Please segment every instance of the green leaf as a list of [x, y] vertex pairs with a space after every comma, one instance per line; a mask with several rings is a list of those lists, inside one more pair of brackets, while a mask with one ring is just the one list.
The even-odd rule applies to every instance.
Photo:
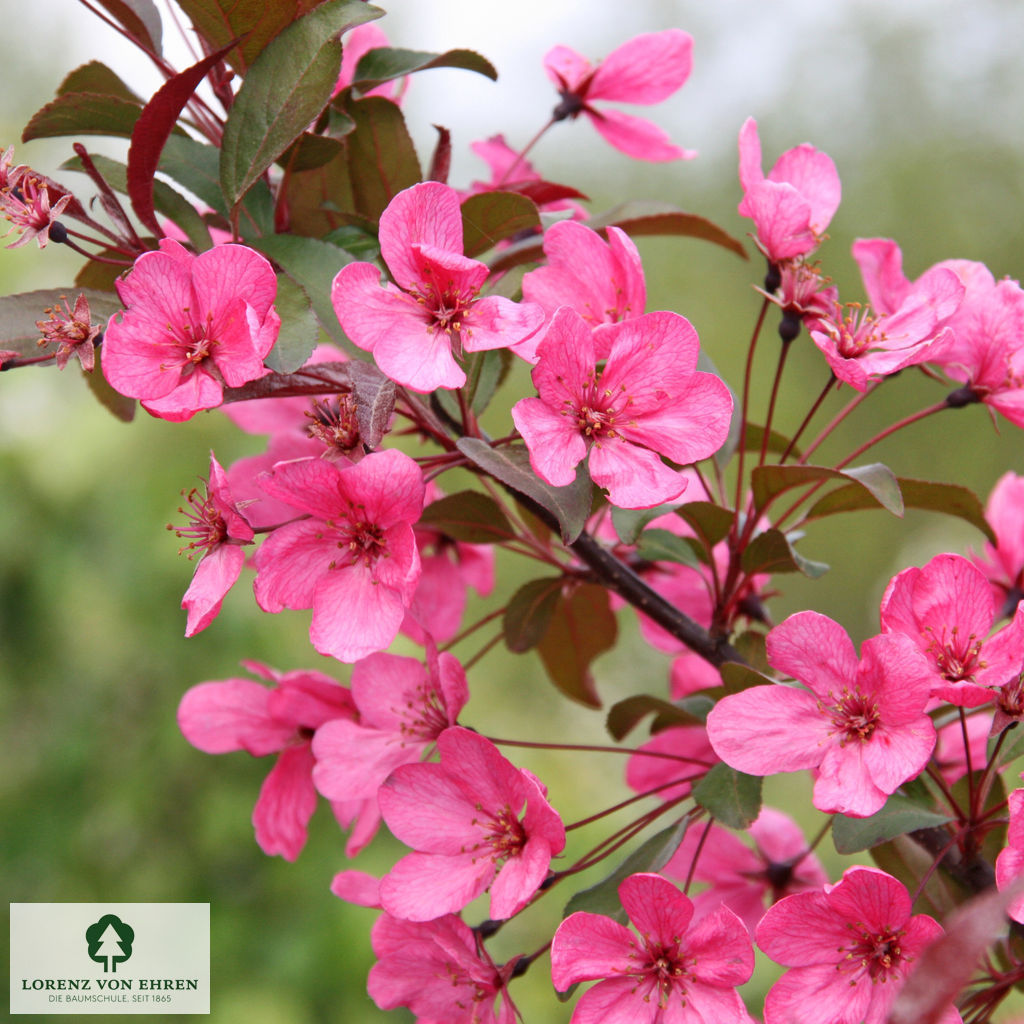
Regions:
[[341, 267], [353, 261], [351, 254], [328, 243], [312, 238], [281, 234], [273, 234], [251, 240], [251, 245], [279, 265], [288, 276], [303, 288], [309, 298], [320, 325], [335, 342], [344, 345], [351, 353], [355, 350], [342, 331], [331, 302], [331, 289], [333, 280]]
[[601, 707], [589, 666], [597, 656], [615, 645], [617, 634], [617, 621], [611, 609], [609, 591], [600, 585], [583, 583], [563, 588], [547, 629], [538, 644], [538, 652], [550, 679], [563, 694], [589, 707]]
[[461, 205], [465, 256], [476, 257], [491, 249], [499, 242], [526, 231], [538, 231], [541, 225], [539, 213], [535, 204], [527, 198], [515, 192], [501, 191], [487, 191], [469, 197]]
[[485, 441], [475, 438], [462, 438], [457, 441], [457, 448], [477, 466], [512, 489], [533, 499], [558, 520], [563, 543], [570, 544], [581, 534], [591, 510], [592, 498], [592, 485], [583, 465], [579, 466], [574, 483], [561, 487], [553, 487], [537, 477], [530, 464], [528, 451], [524, 445], [512, 445], [493, 448]]
[[692, 794], [696, 802], [723, 824], [731, 828], [746, 829], [756, 820], [761, 808], [761, 794], [762, 778], [741, 773], [724, 763], [718, 763], [712, 767], [702, 780], [694, 787]]
[[342, 140], [346, 148], [354, 211], [375, 224], [395, 194], [421, 181], [422, 175], [417, 155], [400, 109], [393, 103], [382, 97], [371, 96], [351, 103], [345, 109], [355, 123], [355, 129]]
[[868, 818], [852, 818], [838, 813], [833, 817], [832, 826], [833, 839], [837, 852], [841, 854], [852, 854], [883, 844], [898, 836], [920, 829], [940, 826], [952, 820], [949, 816], [926, 809], [898, 794], [888, 797], [884, 808]]
[[[164, 145], [159, 164], [159, 170], [183, 186], [225, 219], [230, 216], [220, 187], [219, 170], [220, 155], [218, 149], [187, 137], [172, 134]], [[273, 199], [266, 182], [258, 182], [250, 191], [243, 205], [239, 225], [241, 237], [248, 241], [261, 236], [273, 234]]]
[[637, 554], [646, 561], [666, 561], [689, 566], [698, 569], [702, 563], [686, 539], [667, 530], [654, 528], [646, 530], [640, 536], [637, 547]]
[[503, 620], [504, 637], [508, 648], [515, 653], [522, 653], [536, 646], [548, 630], [564, 584], [564, 578], [560, 576], [530, 581], [518, 589], [507, 606]]
[[89, 93], [115, 97], [137, 104], [141, 108], [145, 102], [131, 90], [116, 73], [100, 61], [93, 60], [71, 71], [59, 85], [57, 91], [58, 96], [67, 93]]
[[371, 49], [360, 58], [354, 74], [352, 85], [365, 93], [387, 82], [416, 72], [433, 68], [454, 68], [472, 71], [496, 81], [498, 74], [492, 64], [475, 51], [464, 49], [453, 49], [440, 54], [387, 47]]
[[515, 532], [504, 513], [492, 498], [477, 491], [466, 490], [442, 498], [425, 507], [418, 525], [436, 530], [454, 540], [477, 544], [500, 543], [515, 536]]
[[777, 496], [793, 488], [830, 479], [843, 479], [852, 481], [871, 495], [883, 507], [897, 516], [903, 516], [904, 504], [897, 479], [890, 469], [880, 462], [859, 467], [852, 467], [841, 471], [825, 467], [790, 465], [757, 467], [752, 474], [752, 485], [756, 509], [759, 513]]
[[651, 727], [652, 733], [677, 725], [703, 724], [703, 718], [663, 699], [648, 695], [636, 695], [618, 702], [610, 708], [606, 720], [606, 727], [609, 733], [616, 741], [620, 741], [641, 721], [650, 713], [656, 716]]
[[733, 694], [752, 687], [767, 684], [775, 684], [774, 680], [751, 667], [735, 662], [724, 662], [719, 669], [726, 694]]
[[[197, 252], [211, 248], [213, 244], [209, 228], [191, 203], [164, 181], [154, 180], [154, 205], [156, 210], [163, 214], [185, 232], [188, 239]], [[127, 195], [127, 166], [119, 162], [98, 154], [90, 154], [93, 163], [113, 189]], [[64, 162], [62, 169], [82, 172], [80, 158], [76, 157]]]
[[[745, 450], [752, 451], [760, 451], [764, 437], [764, 427], [748, 423], [745, 435]], [[781, 453], [789, 450], [790, 439], [773, 429], [769, 433], [767, 450]], [[792, 448], [791, 455], [799, 457], [801, 453], [799, 448]]]
[[265, 359], [266, 365], [276, 372], [285, 374], [294, 372], [307, 361], [319, 337], [319, 328], [308, 297], [302, 287], [283, 274], [277, 277], [277, 293], [274, 305], [281, 318], [281, 326], [277, 340]]
[[384, 12], [358, 0], [328, 0], [281, 31], [254, 60], [236, 96], [225, 126], [221, 149], [220, 180], [227, 204], [232, 210], [257, 180], [321, 113], [329, 101], [340, 69], [341, 45], [337, 35], [346, 29], [381, 16]]
[[[281, 186], [288, 215], [288, 226], [290, 234], [320, 238], [334, 231], [346, 229], [346, 211], [355, 211], [355, 202], [349, 170], [347, 147], [342, 140], [309, 135], [295, 147], [286, 164], [286, 172]], [[323, 163], [312, 167], [303, 166], [307, 159], [320, 159], [328, 152], [331, 157]], [[331, 242], [345, 249], [344, 244], [331, 238]], [[319, 141], [313, 146], [306, 144], [311, 138]]]
[[734, 514], [731, 510], [708, 501], [697, 501], [685, 504], [676, 510], [676, 514], [689, 524], [703, 544], [706, 550], [710, 553], [714, 546], [726, 537], [733, 524]]
[[587, 224], [595, 229], [616, 225], [631, 236], [660, 235], [675, 235], [695, 238], [711, 242], [727, 249], [744, 259], [748, 258], [743, 243], [706, 218], [685, 212], [669, 204], [645, 200], [634, 200], [622, 204], [588, 220]]
[[143, 108], [137, 103], [115, 95], [79, 92], [60, 95], [35, 113], [22, 132], [22, 142], [43, 138], [94, 134], [129, 138]]
[[233, 40], [240, 40], [238, 45], [229, 52], [226, 59], [234, 70], [243, 75], [256, 58], [283, 29], [315, 8], [321, 0], [277, 0], [269, 3], [258, 0], [240, 3], [236, 0], [179, 0], [179, 5], [188, 17], [198, 35], [206, 42], [208, 51], [215, 51]]
[[756, 535], [743, 552], [741, 559], [741, 566], [746, 573], [751, 575], [759, 573], [782, 573], [798, 571], [811, 578], [820, 578], [829, 568], [826, 564], [809, 560], [797, 554], [787, 536], [777, 529], [771, 528]]
[[[962, 519], [978, 528], [992, 543], [996, 543], [995, 533], [985, 517], [982, 503], [976, 494], [967, 488], [956, 484], [897, 478], [905, 507], [939, 512]], [[860, 486], [855, 484], [848, 484], [837, 488], [818, 500], [804, 518], [809, 520], [840, 513], [882, 507], [880, 503]]]
[[613, 507], [611, 513], [612, 523], [622, 543], [631, 545], [635, 544], [642, 531], [650, 522], [659, 517], [674, 510], [675, 505], [667, 504], [647, 509], [635, 510]]
[[628, 918], [618, 898], [618, 888], [627, 877], [636, 873], [659, 872], [668, 862], [682, 843], [690, 820], [684, 817], [680, 822], [658, 833], [646, 841], [622, 862], [616, 870], [598, 883], [573, 895], [568, 902], [563, 912], [563, 917], [568, 917], [572, 912], [583, 911], [605, 915], [625, 924]]
[[[1016, 759], [1024, 755], [1024, 729], [1020, 728], [1019, 723], [1013, 722], [1001, 733], [1005, 738], [1000, 746], [998, 756], [991, 770], [998, 771]], [[988, 758], [991, 762], [998, 736], [990, 736], [987, 745]]]
[[37, 290], [12, 295], [0, 296], [0, 348], [18, 352], [26, 357], [41, 354], [37, 342], [41, 335], [35, 322], [47, 319], [46, 308], [63, 307], [62, 298], [66, 297], [73, 308], [78, 294], [84, 294], [89, 304], [91, 321], [105, 325], [110, 316], [124, 308], [116, 294], [71, 286], [65, 288]]

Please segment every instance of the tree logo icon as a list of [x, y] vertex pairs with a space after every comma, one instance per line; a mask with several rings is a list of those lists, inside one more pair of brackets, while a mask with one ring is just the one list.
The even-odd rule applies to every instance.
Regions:
[[132, 953], [132, 944], [135, 934], [133, 929], [113, 914], [108, 914], [87, 928], [85, 935], [88, 945], [88, 954], [91, 959], [104, 965], [104, 972], [116, 972], [117, 964], [127, 961]]

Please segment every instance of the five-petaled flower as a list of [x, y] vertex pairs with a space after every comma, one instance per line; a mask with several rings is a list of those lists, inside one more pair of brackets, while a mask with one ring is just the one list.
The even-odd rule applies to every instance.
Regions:
[[490, 918], [507, 919], [527, 905], [547, 874], [551, 858], [563, 850], [566, 834], [559, 815], [547, 801], [544, 788], [532, 774], [511, 764], [488, 739], [458, 725], [442, 732], [437, 741], [441, 763], [404, 765], [394, 770], [377, 794], [381, 812], [392, 833], [414, 850], [401, 859], [381, 882], [380, 897], [385, 911], [407, 920], [424, 921], [459, 910], [490, 887]]
[[602, 1022], [635, 1022], [686, 1024], [747, 1024], [750, 1019], [735, 987], [747, 981], [753, 972], [754, 958], [750, 937], [744, 924], [729, 908], [721, 907], [691, 928], [694, 911], [692, 901], [669, 881], [657, 874], [641, 873], [628, 876], [618, 888], [620, 901], [640, 937], [608, 916], [579, 911], [568, 916], [557, 929], [551, 944], [552, 982], [560, 992], [579, 982], [602, 978], [581, 997], [572, 1015], [572, 1024], [598, 1024]]
[[[904, 885], [878, 869], [859, 866], [847, 869], [841, 881], [818, 892], [803, 892], [786, 897], [769, 909], [756, 930], [757, 945], [775, 961], [791, 968], [770, 990], [765, 1002], [764, 1024], [883, 1024], [920, 952], [944, 933], [939, 923], [925, 914], [911, 916], [911, 899]], [[940, 1017], [940, 1024], [952, 1024], [961, 1020], [952, 1006]]]
[[607, 489], [610, 503], [625, 508], [648, 508], [677, 498], [688, 484], [684, 474], [662, 462], [662, 454], [682, 466], [711, 456], [726, 439], [733, 403], [726, 385], [715, 375], [696, 371], [699, 345], [696, 332], [686, 318], [671, 312], [654, 312], [591, 330], [577, 311], [564, 305], [555, 314], [537, 350], [538, 362], [531, 375], [540, 397], [521, 399], [512, 410], [513, 421], [525, 440], [533, 469], [548, 483], [557, 486], [572, 483], [578, 464], [589, 455], [589, 474], [596, 484]]
[[779, 684], [758, 686], [722, 698], [708, 715], [707, 727], [712, 746], [725, 763], [755, 776], [812, 768], [815, 775], [813, 803], [819, 810], [866, 818], [882, 808], [888, 795], [924, 770], [936, 742], [935, 728], [925, 711], [934, 677], [924, 656], [908, 637], [892, 632], [866, 639], [859, 662], [852, 641], [839, 624], [815, 611], [796, 612], [767, 635], [767, 656], [771, 666], [803, 683], [808, 689]]
[[387, 646], [397, 633], [420, 576], [420, 560], [412, 529], [422, 510], [424, 488], [421, 471], [410, 457], [394, 449], [368, 455], [353, 466], [317, 458], [280, 463], [260, 481], [266, 492], [304, 515], [275, 529], [256, 552], [256, 601], [264, 611], [278, 612], [285, 608], [313, 608], [310, 638], [316, 650], [350, 663]]
[[196, 256], [186, 251], [178, 242], [164, 238], [158, 252], [145, 252], [116, 287], [127, 310], [111, 317], [104, 338], [102, 369], [109, 383], [120, 393], [138, 399], [151, 414], [173, 421], [187, 420], [200, 410], [221, 405], [224, 386], [236, 387], [266, 374], [263, 360], [276, 341], [281, 320], [273, 306], [276, 293], [276, 278], [268, 260], [248, 247], [234, 244], [219, 245]]
[[662, 102], [684, 85], [692, 69], [692, 36], [679, 29], [670, 29], [661, 32], [641, 34], [621, 45], [595, 67], [582, 55], [566, 46], [555, 46], [544, 57], [544, 68], [562, 97], [553, 115], [555, 120], [578, 117], [583, 112], [609, 144], [632, 158], [657, 162], [693, 158], [697, 153], [671, 144], [665, 132], [650, 121], [625, 114], [613, 108], [593, 106], [597, 100], [647, 105]]
[[379, 269], [374, 264], [362, 262], [344, 265], [333, 281], [331, 299], [340, 324], [356, 346], [372, 352], [379, 368], [396, 382], [419, 392], [459, 388], [466, 383], [466, 375], [455, 359], [460, 354], [516, 345], [532, 335], [544, 322], [541, 308], [495, 295], [479, 298], [479, 291], [490, 273], [486, 264], [463, 255], [463, 232], [458, 193], [439, 182], [424, 182], [398, 193], [381, 216], [379, 234], [381, 255], [395, 283], [381, 286]]

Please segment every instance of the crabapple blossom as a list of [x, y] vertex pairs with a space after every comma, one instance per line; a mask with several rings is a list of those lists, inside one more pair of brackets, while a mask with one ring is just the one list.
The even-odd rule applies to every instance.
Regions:
[[[253, 814], [257, 842], [267, 855], [278, 854], [288, 860], [296, 859], [306, 842], [307, 825], [316, 805], [316, 792], [312, 783], [313, 758], [311, 742], [316, 730], [333, 719], [350, 719], [356, 714], [349, 692], [334, 680], [316, 671], [277, 672], [255, 661], [244, 664], [256, 676], [275, 684], [271, 687], [241, 677], [201, 683], [187, 691], [178, 708], [178, 724], [187, 741], [205, 753], [216, 754], [244, 750], [256, 757], [279, 753], [276, 764], [262, 785]], [[352, 856], [371, 839], [380, 821], [374, 800], [337, 801], [331, 805], [342, 827], [357, 822], [347, 847]]]
[[139, 399], [150, 414], [174, 421], [187, 420], [200, 410], [219, 406], [223, 399], [224, 386], [237, 387], [268, 372], [262, 361], [276, 341], [281, 320], [273, 306], [277, 280], [267, 259], [246, 246], [231, 244], [216, 246], [195, 257], [176, 241], [164, 238], [158, 251], [140, 255], [129, 274], [115, 283], [126, 310], [113, 316], [105, 330], [102, 369], [110, 385], [122, 394]]
[[490, 918], [507, 919], [527, 905], [546, 875], [551, 858], [563, 850], [566, 832], [537, 778], [507, 761], [489, 740], [457, 725], [442, 732], [437, 741], [441, 763], [408, 764], [397, 768], [379, 789], [378, 800], [383, 818], [394, 835], [415, 851], [402, 858], [381, 882], [380, 895], [384, 909], [395, 916], [414, 921], [426, 921], [460, 909], [490, 887]]
[[245, 561], [243, 546], [254, 540], [253, 529], [233, 497], [224, 470], [211, 452], [209, 479], [205, 494], [201, 499], [196, 488], [187, 494], [188, 509], [178, 508], [188, 519], [190, 525], [174, 531], [179, 538], [190, 538], [184, 550], [201, 553], [192, 581], [182, 600], [182, 606], [188, 613], [185, 635], [189, 637], [206, 628], [219, 613], [224, 596], [239, 577]]
[[412, 528], [422, 512], [424, 485], [419, 468], [410, 457], [394, 449], [369, 454], [357, 464], [347, 466], [321, 459], [302, 459], [278, 464], [261, 482], [267, 493], [306, 515], [275, 529], [256, 552], [256, 601], [264, 611], [278, 612], [285, 608], [313, 608], [310, 638], [316, 650], [350, 663], [387, 646], [397, 633], [420, 576], [420, 562]]
[[972, 561], [986, 576], [993, 591], [1000, 618], [1012, 615], [1024, 593], [1024, 477], [1008, 471], [997, 482], [986, 503], [985, 515], [996, 536], [996, 544], [986, 542], [982, 555], [972, 554]]
[[459, 661], [451, 653], [438, 654], [432, 643], [427, 649], [426, 666], [416, 659], [384, 653], [372, 654], [354, 664], [350, 683], [352, 698], [359, 718], [339, 719], [324, 725], [315, 736], [313, 751], [317, 763], [313, 773], [314, 784], [323, 795], [332, 799], [363, 797], [376, 799], [377, 791], [392, 770], [402, 764], [416, 762], [444, 730], [454, 725], [469, 696], [465, 673]]
[[[790, 968], [770, 990], [765, 1002], [764, 1024], [883, 1024], [921, 951], [943, 934], [940, 924], [925, 914], [911, 915], [911, 899], [904, 885], [878, 869], [858, 866], [847, 869], [839, 883], [814, 892], [803, 892], [788, 896], [767, 910], [756, 931], [756, 943], [771, 959]], [[953, 1024], [961, 1018], [951, 1006], [941, 1017], [941, 1024]]]
[[458, 194], [439, 182], [423, 182], [396, 194], [380, 217], [380, 253], [395, 283], [380, 284], [380, 273], [375, 264], [360, 262], [344, 265], [332, 282], [331, 300], [341, 325], [356, 346], [372, 352], [379, 368], [395, 381], [421, 393], [464, 386], [466, 375], [455, 359], [462, 351], [473, 352], [516, 345], [531, 336], [543, 323], [543, 311], [530, 303], [517, 303], [500, 296], [477, 297], [489, 273], [487, 265], [463, 255], [463, 230]]
[[997, 688], [1020, 673], [1024, 663], [1024, 608], [1020, 608], [1010, 623], [989, 638], [996, 615], [990, 585], [981, 571], [963, 556], [941, 553], [921, 568], [906, 568], [890, 581], [881, 603], [881, 623], [884, 633], [901, 633], [909, 637], [927, 658], [935, 676], [931, 695], [959, 706], [975, 707], [993, 700]]
[[[60, 194], [56, 201], [51, 203], [50, 189], [59, 190], [59, 186], [37, 174], [28, 167], [20, 166], [8, 174], [6, 185], [0, 189], [0, 212], [12, 225], [2, 237], [6, 237], [13, 230], [19, 231], [21, 236], [5, 247], [10, 249], [22, 247], [34, 238], [41, 250], [51, 241], [64, 241], [68, 237], [65, 229], [56, 222], [59, 216], [72, 201], [71, 193]], [[63, 230], [63, 236], [59, 237], [55, 229]], [[7, 155], [13, 151], [9, 147]]]
[[[387, 1010], [407, 1006], [422, 1024], [515, 1024], [517, 1013], [506, 988], [518, 958], [498, 969], [472, 930], [454, 914], [448, 914], [423, 922], [398, 919], [386, 913], [378, 918], [371, 933], [371, 943], [379, 961], [369, 970], [368, 993], [380, 1009]], [[501, 1006], [495, 1010], [495, 998], [502, 998]]]
[[63, 370], [72, 356], [77, 357], [84, 372], [92, 372], [95, 365], [95, 342], [101, 331], [101, 326], [92, 324], [88, 300], [84, 294], [78, 294], [73, 310], [66, 297], [62, 296], [64, 309], [58, 304], [46, 309], [47, 319], [36, 321], [36, 326], [41, 333], [38, 345], [43, 346], [56, 343], [58, 347], [54, 357], [58, 369]]
[[750, 1020], [735, 987], [747, 981], [753, 972], [754, 956], [749, 935], [741, 920], [730, 910], [722, 906], [695, 925], [693, 902], [669, 881], [657, 874], [641, 873], [629, 875], [618, 888], [620, 901], [640, 937], [612, 918], [578, 910], [560, 923], [551, 944], [552, 982], [560, 992], [581, 981], [601, 979], [583, 994], [573, 1011], [572, 1024], [628, 1021], [682, 1024], [746, 1024]]
[[[576, 221], [560, 221], [549, 228], [544, 237], [545, 264], [523, 276], [522, 286], [524, 298], [539, 304], [549, 317], [563, 304], [575, 309], [591, 327], [639, 316], [645, 311], [646, 291], [642, 264], [636, 246], [625, 232], [615, 227], [607, 228], [607, 242], [596, 231]], [[514, 350], [520, 355], [527, 342]]]
[[662, 455], [684, 465], [710, 456], [726, 439], [732, 408], [731, 394], [719, 377], [695, 370], [699, 347], [696, 333], [686, 318], [671, 312], [650, 313], [592, 331], [574, 309], [564, 306], [556, 312], [537, 350], [538, 362], [531, 375], [540, 397], [522, 399], [513, 407], [512, 417], [527, 445], [533, 471], [555, 487], [573, 482], [577, 465], [589, 454], [588, 469], [593, 482], [608, 490], [610, 503], [625, 508], [648, 508], [678, 498], [687, 485], [687, 478], [661, 461]]
[[[1024, 873], [1024, 789], [1016, 789], [1008, 797], [1009, 821], [1007, 836], [1007, 845], [998, 855], [995, 866], [997, 887], [1001, 891], [1007, 888]], [[1006, 913], [1015, 921], [1024, 923], [1024, 895], [1020, 895], [1012, 901]]]
[[775, 809], [765, 806], [747, 831], [754, 844], [753, 848], [745, 844], [732, 832], [717, 824], [702, 827], [702, 823], [695, 823], [688, 829], [681, 845], [661, 871], [666, 875], [683, 880], [689, 879], [709, 883], [708, 888], [692, 897], [697, 922], [722, 904], [742, 919], [752, 936], [765, 911], [766, 900], [769, 906], [792, 893], [819, 889], [830, 881], [819, 860], [808, 847], [803, 831], [790, 817]]
[[725, 763], [756, 776], [812, 768], [815, 777], [813, 803], [819, 810], [866, 818], [883, 807], [887, 796], [924, 769], [935, 745], [935, 729], [925, 710], [934, 676], [923, 655], [908, 637], [890, 632], [865, 640], [860, 661], [848, 635], [837, 622], [813, 611], [795, 613], [767, 634], [767, 658], [772, 667], [795, 678], [809, 689], [780, 684], [757, 686], [722, 698], [709, 713], [707, 727], [712, 746]]
[[696, 153], [671, 144], [665, 132], [649, 121], [625, 114], [613, 108], [594, 106], [595, 100], [647, 105], [662, 102], [684, 85], [692, 69], [692, 37], [678, 28], [660, 32], [640, 34], [618, 47], [595, 67], [583, 56], [566, 46], [554, 46], [544, 57], [545, 71], [560, 92], [561, 100], [553, 115], [554, 120], [576, 119], [582, 112], [609, 144], [632, 158], [657, 162], [696, 157]]
[[836, 168], [830, 157], [807, 144], [802, 144], [783, 153], [767, 175], [763, 174], [761, 147], [756, 121], [749, 117], [741, 128], [739, 139], [739, 177], [744, 193], [737, 212], [754, 220], [756, 232], [755, 242], [770, 262], [778, 263], [808, 254], [817, 247], [840, 202], [841, 186]]

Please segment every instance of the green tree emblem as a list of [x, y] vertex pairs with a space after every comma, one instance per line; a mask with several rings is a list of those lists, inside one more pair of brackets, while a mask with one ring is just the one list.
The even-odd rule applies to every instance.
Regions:
[[91, 959], [104, 964], [104, 972], [116, 972], [117, 964], [128, 960], [132, 953], [132, 943], [134, 939], [134, 930], [115, 915], [108, 914], [87, 928], [85, 935], [88, 945], [88, 952]]

